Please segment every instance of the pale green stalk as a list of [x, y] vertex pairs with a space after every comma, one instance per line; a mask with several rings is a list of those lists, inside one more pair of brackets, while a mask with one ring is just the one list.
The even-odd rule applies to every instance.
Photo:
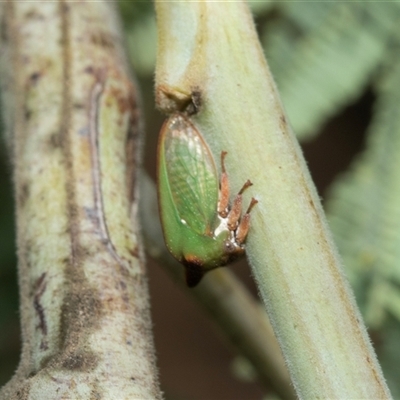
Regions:
[[8, 134], [7, 139], [12, 155], [16, 199], [21, 320], [23, 348], [20, 364], [13, 378], [0, 392], [0, 399], [48, 400], [63, 399], [160, 399], [161, 395], [158, 385], [151, 331], [146, 276], [138, 235], [137, 194], [133, 189], [138, 153], [138, 123], [137, 92], [131, 81], [121, 42], [121, 33], [113, 4], [105, 1], [60, 1], [9, 1], [0, 5], [1, 23], [1, 79]]
[[172, 277], [188, 295], [196, 299], [200, 305], [213, 319], [216, 325], [240, 354], [250, 362], [259, 381], [265, 385], [269, 390], [273, 389], [282, 400], [296, 399], [294, 390], [277, 341], [265, 311], [262, 306], [228, 268], [220, 268], [205, 276], [199, 285], [194, 288], [188, 288], [184, 279], [183, 267], [169, 253], [164, 243], [162, 230], [158, 216], [158, 208], [155, 185], [144, 172], [141, 177], [141, 188], [142, 200], [140, 204], [140, 212], [143, 222], [143, 234], [147, 252], [161, 265], [165, 268]]
[[210, 145], [216, 159], [222, 150], [227, 151], [226, 164], [231, 180], [233, 194], [249, 178], [255, 185], [244, 194], [246, 204], [253, 195], [260, 201], [252, 213], [252, 224], [247, 243], [247, 254], [258, 286], [283, 352], [298, 396], [303, 399], [327, 398], [334, 399], [386, 399], [391, 397], [350, 289], [343, 275], [338, 254], [331, 238], [322, 208], [299, 147], [284, 115], [277, 91], [263, 55], [248, 8], [242, 1], [228, 2], [187, 1], [165, 2], [158, 0], [156, 4], [159, 41], [156, 77], [156, 94], [158, 107], [169, 114], [177, 110], [196, 109], [190, 103], [200, 105], [192, 120]]

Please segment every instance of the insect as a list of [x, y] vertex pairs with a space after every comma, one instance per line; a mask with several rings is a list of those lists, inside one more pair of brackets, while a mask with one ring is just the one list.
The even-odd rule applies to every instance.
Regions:
[[158, 146], [158, 195], [160, 212], [165, 242], [171, 254], [185, 266], [187, 286], [193, 287], [198, 284], [206, 272], [229, 263], [243, 255], [245, 251], [244, 245], [250, 224], [250, 211], [257, 202], [253, 197], [246, 212], [242, 217], [242, 193], [252, 184], [248, 179], [230, 205], [229, 198], [229, 182], [224, 163], [226, 152], [221, 152], [221, 176], [219, 180], [213, 156], [205, 140], [196, 128], [184, 114], [173, 114], [166, 122], [161, 129]]

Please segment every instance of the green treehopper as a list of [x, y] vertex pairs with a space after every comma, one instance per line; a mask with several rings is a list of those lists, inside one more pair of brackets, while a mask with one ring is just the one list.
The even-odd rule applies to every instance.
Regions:
[[242, 194], [252, 183], [248, 180], [230, 204], [229, 199], [229, 182], [224, 163], [226, 152], [221, 152], [221, 176], [219, 180], [213, 156], [203, 137], [185, 114], [176, 113], [167, 120], [161, 129], [158, 146], [158, 190], [159, 206], [165, 242], [171, 254], [184, 265], [186, 273], [186, 282], [190, 288], [198, 284], [206, 272], [229, 263], [245, 254], [245, 242], [250, 224], [250, 211], [257, 202], [253, 197], [246, 212], [242, 217]]

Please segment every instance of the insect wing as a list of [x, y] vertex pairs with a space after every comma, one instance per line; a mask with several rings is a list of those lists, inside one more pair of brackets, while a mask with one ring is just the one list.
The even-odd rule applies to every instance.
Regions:
[[208, 146], [196, 128], [182, 115], [175, 115], [166, 123], [163, 133], [166, 168], [171, 193], [179, 216], [191, 229], [200, 234], [211, 234], [212, 225], [217, 211], [218, 193], [218, 177], [213, 157]]

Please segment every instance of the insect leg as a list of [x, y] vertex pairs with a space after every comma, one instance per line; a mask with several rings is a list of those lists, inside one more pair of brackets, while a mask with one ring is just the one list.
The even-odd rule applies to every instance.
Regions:
[[252, 185], [251, 181], [247, 180], [233, 201], [233, 203], [228, 215], [228, 227], [231, 231], [235, 230], [238, 224], [238, 222], [242, 212], [242, 195], [245, 190]]
[[224, 161], [227, 152], [222, 150], [221, 155], [221, 168], [220, 187], [219, 194], [218, 209], [218, 213], [223, 219], [228, 215], [229, 195], [229, 181], [228, 176], [226, 172]]
[[247, 236], [250, 225], [250, 213], [252, 209], [258, 202], [255, 198], [252, 198], [249, 206], [246, 212], [242, 218], [241, 219], [238, 227], [236, 231], [236, 240], [239, 244], [243, 244]]

